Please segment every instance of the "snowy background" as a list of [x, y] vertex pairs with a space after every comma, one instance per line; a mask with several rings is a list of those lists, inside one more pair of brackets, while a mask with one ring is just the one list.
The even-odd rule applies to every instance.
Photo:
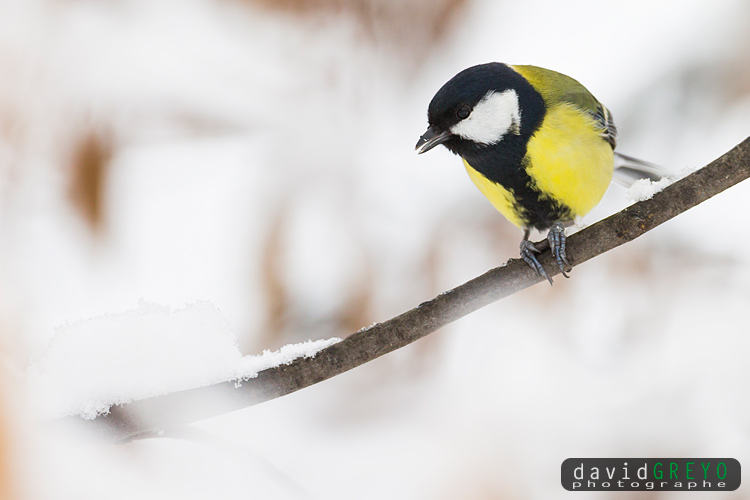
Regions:
[[[89, 378], [93, 392], [134, 380], [146, 395], [164, 390], [152, 379], [196, 371], [205, 383], [244, 356], [302, 341], [339, 337], [393, 316], [516, 256], [521, 235], [475, 190], [458, 160], [442, 148], [418, 157], [412, 148], [425, 128], [427, 102], [445, 81], [468, 65], [495, 60], [548, 67], [576, 77], [612, 110], [620, 131], [618, 149], [674, 170], [699, 167], [725, 152], [750, 134], [750, 8], [745, 0], [682, 1], [336, 0], [1, 0], [0, 15], [0, 331], [2, 355], [0, 482], [14, 488], [20, 499], [297, 499], [531, 499], [570, 496], [560, 486], [560, 463], [567, 457], [648, 456], [729, 456], [750, 464], [750, 340], [747, 313], [750, 297], [750, 232], [746, 227], [750, 184], [739, 185], [639, 239], [575, 269], [570, 280], [557, 279], [554, 288], [542, 284], [486, 308], [400, 351], [296, 394], [191, 426], [182, 437], [146, 440], [122, 446], [93, 445], [80, 433], [50, 432], [44, 416], [73, 409]], [[588, 223], [627, 205], [624, 189], [614, 185]], [[134, 363], [109, 364], [102, 350], [121, 357]]]

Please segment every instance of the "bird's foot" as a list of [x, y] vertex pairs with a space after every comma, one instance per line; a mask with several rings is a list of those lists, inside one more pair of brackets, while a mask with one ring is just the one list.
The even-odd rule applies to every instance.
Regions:
[[522, 258], [530, 267], [536, 271], [539, 276], [546, 278], [551, 285], [553, 284], [553, 280], [551, 278], [546, 272], [536, 257], [535, 254], [540, 252], [531, 241], [527, 239], [523, 239], [520, 244], [520, 253]]
[[571, 269], [570, 263], [568, 262], [566, 254], [566, 236], [564, 232], [565, 229], [563, 223], [558, 221], [552, 225], [547, 236], [551, 252], [562, 274], [566, 278], [570, 277], [565, 273]]

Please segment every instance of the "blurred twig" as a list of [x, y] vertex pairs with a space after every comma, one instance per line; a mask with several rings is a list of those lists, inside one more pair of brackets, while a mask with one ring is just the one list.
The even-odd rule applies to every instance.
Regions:
[[94, 233], [99, 232], [102, 228], [104, 221], [104, 196], [106, 175], [113, 153], [113, 145], [110, 135], [105, 131], [92, 130], [86, 132], [80, 139], [73, 152], [71, 166], [70, 195], [74, 204], [79, 210]]
[[[340, 342], [320, 351], [314, 358], [300, 358], [287, 365], [283, 365], [260, 372], [257, 378], [237, 384], [231, 381], [205, 387], [181, 391], [112, 408], [111, 412], [86, 423], [101, 431], [112, 441], [122, 441], [157, 433], [159, 429], [182, 425], [243, 408], [288, 394], [335, 376], [413, 342], [486, 305], [524, 289], [542, 280], [520, 259], [511, 259], [505, 266], [493, 269], [482, 275], [396, 317], [355, 333]], [[569, 237], [568, 242], [568, 258], [574, 266], [636, 238], [666, 221], [719, 193], [750, 176], [750, 137], [730, 151], [705, 167], [669, 186], [648, 200], [639, 202]], [[539, 259], [553, 276], [558, 273], [549, 253], [545, 252]]]

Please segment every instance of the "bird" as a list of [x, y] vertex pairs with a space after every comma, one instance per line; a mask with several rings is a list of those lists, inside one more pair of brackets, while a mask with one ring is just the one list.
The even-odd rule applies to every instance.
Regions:
[[577, 218], [585, 215], [599, 203], [612, 180], [615, 169], [631, 182], [639, 178], [657, 180], [669, 173], [659, 166], [616, 152], [617, 129], [610, 111], [576, 80], [561, 73], [535, 66], [491, 62], [470, 67], [458, 73], [437, 91], [428, 106], [428, 129], [418, 140], [415, 148], [419, 155], [441, 145], [461, 158], [470, 178], [479, 190], [505, 218], [524, 231], [519, 250], [521, 257], [540, 277], [554, 283], [535, 255], [541, 252], [529, 239], [531, 230], [548, 231], [547, 239], [557, 266], [566, 278], [571, 267], [567, 256], [565, 231]]

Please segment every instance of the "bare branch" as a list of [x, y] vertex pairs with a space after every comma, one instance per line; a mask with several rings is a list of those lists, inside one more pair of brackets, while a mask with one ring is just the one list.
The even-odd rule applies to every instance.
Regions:
[[[289, 364], [262, 371], [256, 378], [237, 384], [233, 381], [168, 394], [115, 407], [109, 413], [86, 423], [104, 434], [108, 440], [115, 442], [155, 433], [162, 429], [186, 424], [250, 406], [291, 393], [335, 376], [411, 343], [484, 306], [542, 281], [522, 260], [512, 258], [505, 266], [493, 269], [482, 275], [396, 317], [355, 333], [338, 343], [323, 349], [313, 358], [300, 358]], [[636, 238], [661, 224], [750, 176], [750, 137], [730, 151], [705, 167], [666, 188], [648, 200], [639, 202], [575, 234], [568, 238], [568, 258], [574, 266]], [[548, 251], [540, 256], [540, 262], [554, 275], [559, 274]], [[64, 421], [79, 420], [73, 416]]]

